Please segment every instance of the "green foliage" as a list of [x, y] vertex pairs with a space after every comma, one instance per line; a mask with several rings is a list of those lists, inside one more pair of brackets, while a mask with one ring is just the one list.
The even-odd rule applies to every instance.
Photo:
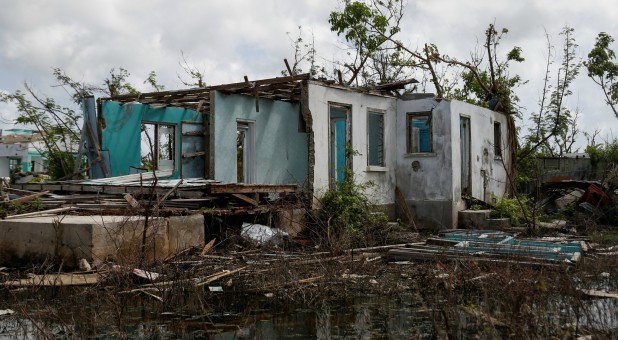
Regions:
[[157, 78], [156, 80], [157, 75], [155, 71], [151, 71], [148, 76], [147, 79], [142, 83], [147, 84], [148, 84], [157, 92], [159, 92], [165, 90], [165, 86], [161, 84], [158, 83]]
[[54, 151], [49, 151], [44, 153], [48, 163], [48, 174], [52, 180], [65, 179], [73, 174], [75, 164], [75, 160], [72, 153], [58, 151], [56, 150]]
[[125, 94], [137, 94], [138, 92], [127, 80], [130, 75], [130, 73], [125, 69], [121, 67], [117, 70], [113, 67], [110, 71], [109, 78], [104, 80], [104, 84], [107, 88], [107, 94], [112, 97]]
[[490, 218], [510, 218], [512, 223], [515, 225], [519, 225], [525, 221], [528, 218], [532, 216], [532, 210], [529, 205], [529, 201], [525, 196], [521, 196], [517, 198], [512, 199], [504, 198], [499, 202], [495, 205], [490, 213]]
[[336, 32], [338, 36], [343, 36], [353, 52], [348, 53], [351, 58], [347, 62], [343, 62], [343, 71], [349, 75], [348, 84], [372, 85], [406, 79], [409, 75], [409, 66], [414, 65], [411, 58], [403, 55], [400, 45], [393, 42], [392, 37], [401, 31], [399, 24], [403, 16], [404, 3], [400, 0], [381, 0], [355, 1], [345, 0], [343, 4], [343, 10], [330, 13], [329, 22], [331, 26], [331, 31]]
[[[512, 62], [524, 62], [523, 51], [520, 47], [514, 46], [507, 54], [503, 62], [497, 57], [499, 44], [504, 34], [508, 33], [508, 29], [503, 28], [499, 34], [491, 23], [486, 31], [485, 48], [487, 52], [487, 60], [480, 56], [473, 56], [473, 62], [464, 63], [445, 57], [435, 56], [434, 59], [455, 65], [464, 66], [464, 71], [460, 73], [460, 79], [456, 80], [449, 86], [444, 87], [444, 97], [453, 98], [509, 114], [520, 114], [517, 105], [519, 98], [513, 90], [526, 83], [519, 75], [510, 75], [508, 65]], [[461, 87], [456, 85], [461, 82]]]
[[37, 211], [43, 210], [43, 203], [38, 199], [23, 203], [19, 202], [11, 201], [0, 204], [0, 217], [4, 217], [12, 215], [27, 213]]
[[609, 105], [616, 117], [618, 118], [618, 65], [615, 53], [609, 46], [614, 42], [614, 38], [604, 32], [598, 34], [593, 49], [589, 52], [587, 61], [583, 63], [587, 69], [589, 77], [600, 86], [605, 96], [607, 105]]
[[346, 246], [370, 243], [378, 238], [383, 238], [387, 219], [385, 214], [366, 196], [366, 191], [373, 188], [376, 184], [369, 182], [360, 184], [353, 181], [352, 174], [347, 174], [346, 180], [324, 194], [320, 199], [321, 209], [313, 214], [314, 220], [318, 226], [315, 230], [319, 239], [325, 241], [331, 249], [337, 246], [341, 249]]

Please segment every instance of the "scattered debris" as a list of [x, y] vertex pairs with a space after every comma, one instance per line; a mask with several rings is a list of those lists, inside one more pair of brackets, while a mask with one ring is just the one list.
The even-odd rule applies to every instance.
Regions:
[[608, 298], [617, 298], [618, 300], [618, 292], [612, 292], [596, 290], [582, 289], [579, 290], [584, 293], [586, 295], [591, 297]]
[[9, 315], [14, 314], [16, 312], [10, 309], [2, 309], [4, 310], [0, 310], [0, 316]]
[[79, 260], [78, 267], [81, 271], [91, 271], [92, 269], [92, 268], [88, 261], [84, 258], [83, 258]]
[[21, 287], [50, 286], [66, 286], [89, 285], [95, 284], [99, 282], [101, 277], [101, 273], [66, 273], [62, 274], [53, 274], [33, 275], [28, 278], [4, 282], [4, 286]]
[[424, 261], [429, 260], [436, 261], [442, 259], [472, 259], [479, 261], [501, 262], [527, 264], [556, 264], [561, 262], [574, 263], [579, 261], [582, 251], [581, 242], [555, 243], [537, 240], [517, 239], [511, 234], [500, 231], [453, 230], [441, 232], [438, 238], [430, 238], [423, 244], [408, 245], [407, 247], [392, 249], [388, 252], [389, 261], [416, 260]]
[[292, 241], [287, 233], [279, 229], [259, 224], [243, 223], [242, 228], [241, 235], [246, 239], [254, 244], [259, 246], [267, 244], [278, 245], [282, 245], [285, 240]]

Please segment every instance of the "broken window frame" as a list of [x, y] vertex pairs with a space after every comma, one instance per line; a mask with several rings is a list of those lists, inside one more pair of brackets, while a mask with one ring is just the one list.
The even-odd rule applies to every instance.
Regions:
[[[432, 112], [408, 112], [406, 119], [406, 150], [407, 154], [429, 154], [433, 153], [433, 139], [432, 116]], [[414, 145], [414, 131], [412, 125], [415, 120], [419, 121], [426, 120], [426, 134], [419, 130], [416, 134], [418, 137], [416, 145]], [[424, 136], [420, 136], [422, 132]]]
[[[149, 121], [141, 121], [140, 138], [140, 167], [149, 171], [160, 170], [176, 170], [177, 166], [177, 152], [176, 148], [177, 142], [177, 124], [163, 122]], [[165, 135], [169, 136], [166, 141], [167, 142], [165, 146], [161, 144], [162, 135], [162, 129], [166, 129], [171, 127], [171, 133], [166, 133]], [[144, 155], [144, 145], [148, 146], [151, 153]], [[153, 127], [151, 136], [146, 132], [149, 125]], [[171, 163], [171, 167], [169, 166], [162, 168], [164, 161], [169, 161], [166, 163]], [[150, 161], [145, 161], [148, 155], [150, 155]]]
[[[383, 110], [371, 109], [367, 109], [367, 166], [385, 167], [385, 113]], [[372, 119], [377, 119], [377, 121], [372, 121]], [[376, 128], [375, 122], [378, 124]], [[376, 129], [378, 131], [372, 131]]]

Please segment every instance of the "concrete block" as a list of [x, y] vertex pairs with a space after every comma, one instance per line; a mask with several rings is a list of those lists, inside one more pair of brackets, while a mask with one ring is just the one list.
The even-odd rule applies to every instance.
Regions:
[[189, 216], [174, 216], [168, 218], [168, 248], [170, 253], [176, 253], [192, 246], [203, 246], [205, 241], [204, 215], [191, 215]]
[[146, 230], [146, 242], [142, 245], [144, 227], [146, 220], [143, 216], [52, 216], [6, 220], [0, 221], [0, 265], [32, 264], [41, 263], [47, 259], [63, 263], [65, 267], [75, 267], [80, 259], [84, 258], [95, 265], [109, 259], [125, 265], [135, 264], [139, 261], [143, 246], [145, 253], [145, 259], [150, 261], [165, 258], [191, 245], [203, 244], [204, 232], [203, 215], [165, 218], [161, 217], [149, 218]]
[[463, 210], [458, 212], [458, 224], [459, 228], [468, 229], [484, 229], [488, 226], [486, 221], [490, 215], [490, 210]]

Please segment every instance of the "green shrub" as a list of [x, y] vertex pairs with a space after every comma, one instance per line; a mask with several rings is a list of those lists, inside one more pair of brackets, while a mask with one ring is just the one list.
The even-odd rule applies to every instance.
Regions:
[[370, 245], [378, 243], [385, 238], [387, 217], [381, 209], [367, 197], [366, 191], [371, 189], [376, 185], [371, 182], [359, 184], [350, 179], [339, 184], [334, 188], [327, 191], [320, 199], [321, 209], [314, 211], [312, 215], [315, 226], [313, 229], [314, 235], [318, 244], [325, 244], [332, 249], [342, 249], [349, 246]]
[[519, 225], [532, 216], [532, 210], [529, 205], [529, 201], [527, 197], [522, 196], [519, 199], [515, 198], [512, 199], [504, 198], [494, 206], [490, 213], [490, 218], [510, 218], [512, 223], [515, 225]]

